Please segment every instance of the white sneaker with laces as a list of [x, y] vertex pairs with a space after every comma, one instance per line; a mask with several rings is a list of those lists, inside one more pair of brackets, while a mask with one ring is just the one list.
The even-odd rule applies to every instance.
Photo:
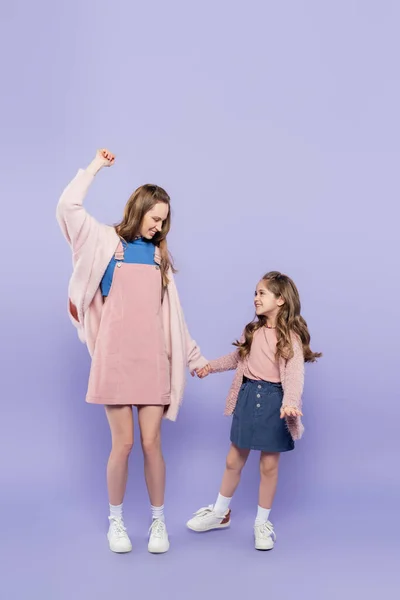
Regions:
[[170, 546], [169, 541], [168, 535], [165, 523], [159, 519], [154, 519], [151, 526], [149, 530], [149, 534], [148, 551], [151, 553], [164, 553], [168, 551]]
[[128, 535], [122, 518], [113, 517], [109, 517], [109, 530], [107, 535], [109, 543], [110, 550], [117, 553], [126, 553], [132, 551], [132, 545]]
[[224, 513], [226, 514], [218, 515], [214, 510], [214, 505], [209, 505], [208, 507], [204, 507], [198, 510], [194, 515], [187, 523], [187, 527], [192, 530], [198, 532], [204, 532], [216, 529], [223, 529], [230, 526], [230, 522], [231, 510], [229, 509]]
[[271, 550], [274, 546], [276, 539], [276, 535], [274, 531], [273, 526], [271, 522], [267, 521], [267, 522], [254, 526], [255, 549], [260, 550]]

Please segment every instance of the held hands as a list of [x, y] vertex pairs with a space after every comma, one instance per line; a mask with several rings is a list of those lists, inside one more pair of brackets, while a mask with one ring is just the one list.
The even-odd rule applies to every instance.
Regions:
[[303, 416], [303, 413], [298, 409], [294, 407], [286, 406], [282, 406], [280, 410], [280, 418], [282, 419], [286, 417], [298, 417]]
[[195, 376], [195, 373], [199, 378], [203, 378], [209, 375], [211, 371], [211, 368], [209, 364], [208, 364], [203, 367], [203, 368], [195, 370], [196, 371], [192, 372], [192, 376]]

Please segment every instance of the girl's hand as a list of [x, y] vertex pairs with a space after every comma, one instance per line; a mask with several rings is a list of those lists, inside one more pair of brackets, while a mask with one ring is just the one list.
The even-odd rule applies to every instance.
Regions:
[[102, 167], [109, 167], [113, 165], [115, 161], [115, 155], [110, 152], [109, 150], [105, 149], [99, 149], [96, 154], [96, 156], [95, 160], [101, 168]]
[[199, 378], [203, 378], [209, 375], [211, 371], [211, 368], [209, 364], [208, 363], [205, 367], [196, 370], [196, 373]]
[[303, 416], [303, 413], [298, 409], [294, 407], [286, 406], [282, 407], [281, 406], [280, 414], [280, 418], [282, 419], [286, 417], [298, 417]]

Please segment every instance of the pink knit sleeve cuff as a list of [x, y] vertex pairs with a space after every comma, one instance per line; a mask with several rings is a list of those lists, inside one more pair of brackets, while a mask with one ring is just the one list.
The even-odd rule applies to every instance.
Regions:
[[229, 354], [214, 360], [210, 361], [211, 372], [214, 373], [223, 372], [236, 369], [238, 365], [238, 351], [235, 351]]

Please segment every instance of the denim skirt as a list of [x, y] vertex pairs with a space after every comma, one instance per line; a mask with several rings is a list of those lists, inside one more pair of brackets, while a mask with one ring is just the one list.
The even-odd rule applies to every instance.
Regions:
[[280, 419], [280, 410], [282, 405], [283, 391], [281, 383], [251, 380], [244, 376], [233, 415], [230, 438], [232, 443], [240, 449], [250, 449], [265, 452], [278, 453], [293, 450], [295, 445], [291, 435], [288, 430], [285, 419]]

